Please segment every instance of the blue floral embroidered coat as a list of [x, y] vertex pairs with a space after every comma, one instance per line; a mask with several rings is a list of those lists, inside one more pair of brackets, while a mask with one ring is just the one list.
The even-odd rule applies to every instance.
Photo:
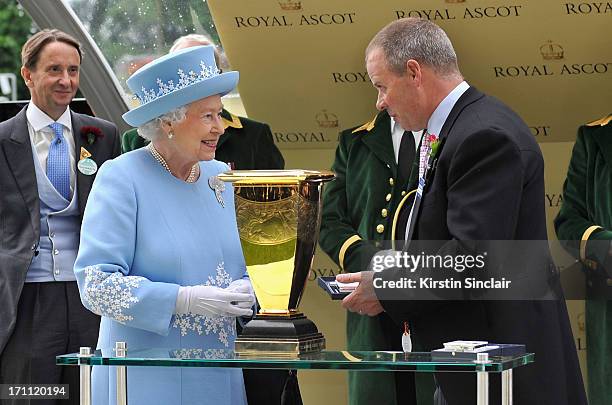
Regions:
[[[109, 352], [118, 340], [127, 342], [128, 351], [145, 348], [167, 348], [223, 355], [225, 349], [233, 349], [235, 336], [235, 317], [207, 317], [190, 314], [173, 315], [179, 287], [202, 284], [226, 287], [234, 280], [246, 277], [246, 268], [240, 244], [235, 217], [233, 190], [228, 184], [223, 194], [225, 209], [218, 201], [208, 183], [208, 178], [229, 169], [226, 164], [213, 160], [200, 163], [201, 175], [195, 183], [186, 183], [175, 178], [155, 160], [148, 150], [143, 148], [123, 155], [103, 165], [93, 186], [83, 220], [80, 250], [74, 267], [83, 304], [91, 311], [102, 316], [98, 348]], [[246, 404], [242, 374], [240, 369], [129, 367], [128, 372], [128, 402], [132, 405], [147, 404]], [[93, 388], [94, 404], [115, 404], [115, 367], [93, 367]]]

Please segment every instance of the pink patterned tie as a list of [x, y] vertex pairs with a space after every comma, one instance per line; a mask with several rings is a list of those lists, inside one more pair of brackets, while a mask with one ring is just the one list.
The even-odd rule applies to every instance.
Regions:
[[423, 132], [421, 145], [420, 149], [419, 172], [419, 178], [423, 178], [425, 169], [426, 167], [429, 153], [431, 144], [429, 134], [426, 128]]

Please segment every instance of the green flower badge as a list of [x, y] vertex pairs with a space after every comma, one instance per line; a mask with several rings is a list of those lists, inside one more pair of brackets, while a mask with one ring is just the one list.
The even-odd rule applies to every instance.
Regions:
[[80, 132], [81, 136], [83, 139], [85, 141], [90, 145], [94, 144], [98, 138], [103, 138], [104, 136], [100, 128], [92, 126], [85, 126], [83, 127], [82, 127]]

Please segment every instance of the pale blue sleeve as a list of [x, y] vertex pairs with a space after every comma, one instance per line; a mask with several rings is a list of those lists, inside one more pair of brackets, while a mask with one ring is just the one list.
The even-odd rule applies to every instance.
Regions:
[[135, 185], [130, 175], [120, 164], [125, 162], [108, 161], [101, 167], [90, 193], [82, 224], [79, 253], [74, 268], [82, 301], [85, 307], [96, 314], [112, 319], [122, 324], [164, 335], [169, 333], [170, 322], [174, 312], [179, 286], [175, 284], [156, 282], [141, 276], [130, 275], [136, 240], [138, 202]]

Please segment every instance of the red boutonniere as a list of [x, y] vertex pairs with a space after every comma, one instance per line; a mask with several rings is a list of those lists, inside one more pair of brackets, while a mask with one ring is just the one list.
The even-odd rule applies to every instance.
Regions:
[[429, 156], [435, 158], [438, 152], [438, 150], [440, 143], [439, 138], [437, 135], [433, 134], [427, 134], [428, 138], [428, 142], [430, 146], [430, 151]]
[[86, 126], [82, 127], [80, 132], [82, 137], [85, 142], [86, 140], [88, 144], [91, 145], [96, 142], [97, 138], [103, 138], [104, 136], [100, 128], [92, 126]]

